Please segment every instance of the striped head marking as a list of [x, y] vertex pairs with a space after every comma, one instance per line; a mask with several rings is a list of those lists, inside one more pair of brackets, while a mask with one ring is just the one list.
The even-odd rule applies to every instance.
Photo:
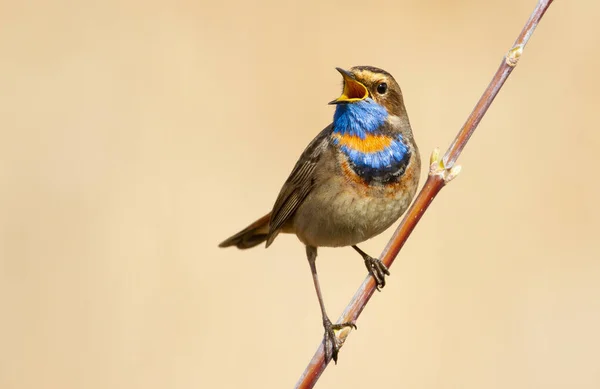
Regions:
[[355, 66], [348, 71], [340, 68], [336, 69], [342, 74], [344, 85], [342, 95], [337, 99], [329, 103], [332, 104], [348, 104], [359, 103], [369, 99], [380, 106], [384, 108], [387, 113], [397, 116], [401, 116], [406, 114], [402, 93], [400, 87], [392, 75], [384, 70], [370, 66]]

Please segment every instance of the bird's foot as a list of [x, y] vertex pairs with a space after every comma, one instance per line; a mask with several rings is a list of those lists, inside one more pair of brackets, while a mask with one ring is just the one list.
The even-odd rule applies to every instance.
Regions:
[[372, 257], [368, 255], [364, 255], [364, 262], [370, 274], [372, 275], [376, 282], [376, 287], [379, 292], [386, 284], [385, 280], [385, 276], [390, 274], [388, 269], [383, 263], [380, 259]]
[[342, 346], [338, 341], [335, 331], [340, 330], [344, 328], [351, 327], [355, 329], [357, 328], [353, 322], [349, 322], [337, 324], [332, 324], [328, 317], [324, 317], [323, 321], [324, 331], [325, 329], [324, 338], [324, 346], [326, 358], [330, 356], [337, 365], [337, 361], [339, 350]]

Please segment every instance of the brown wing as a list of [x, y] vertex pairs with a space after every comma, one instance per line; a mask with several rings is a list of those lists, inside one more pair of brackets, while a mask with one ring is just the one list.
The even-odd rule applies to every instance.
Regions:
[[330, 144], [330, 136], [333, 126], [329, 125], [309, 144], [302, 154], [280, 192], [272, 211], [266, 246], [270, 245], [286, 222], [290, 219], [314, 186], [314, 171], [323, 153]]

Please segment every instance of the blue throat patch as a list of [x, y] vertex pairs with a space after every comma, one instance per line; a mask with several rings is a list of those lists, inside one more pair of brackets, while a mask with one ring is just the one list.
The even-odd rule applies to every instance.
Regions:
[[[363, 152], [344, 145], [339, 149], [346, 154], [353, 170], [368, 183], [374, 180], [384, 183], [396, 182], [403, 174], [410, 159], [410, 152], [403, 140], [402, 136], [399, 132], [385, 149], [374, 152]], [[360, 102], [338, 105], [334, 115], [334, 127], [333, 132], [340, 135], [353, 136], [366, 140], [369, 135], [378, 135], [388, 116], [386, 109], [369, 98]], [[334, 142], [339, 145], [339, 139], [335, 138]]]
[[357, 136], [362, 139], [365, 139], [368, 133], [373, 133], [383, 125], [388, 116], [387, 110], [370, 98], [354, 103], [342, 104], [338, 104], [334, 116], [334, 132], [344, 135], [350, 135]]

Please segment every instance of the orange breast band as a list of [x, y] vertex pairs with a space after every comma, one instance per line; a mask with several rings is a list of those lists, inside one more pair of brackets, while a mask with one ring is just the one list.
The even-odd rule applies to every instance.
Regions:
[[334, 135], [338, 140], [340, 146], [345, 146], [350, 149], [365, 153], [373, 153], [385, 150], [392, 142], [392, 138], [385, 135], [376, 135], [368, 134], [363, 140], [359, 136], [344, 134], [345, 135], [335, 134]]

